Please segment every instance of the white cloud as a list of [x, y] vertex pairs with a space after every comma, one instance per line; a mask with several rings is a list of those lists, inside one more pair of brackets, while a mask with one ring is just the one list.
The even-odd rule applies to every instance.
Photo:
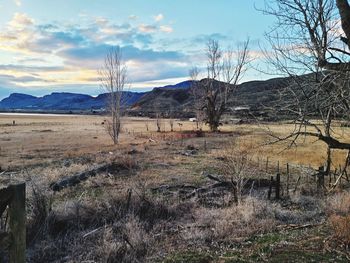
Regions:
[[21, 4], [21, 0], [14, 0], [14, 1], [17, 6], [21, 6], [22, 2]]
[[155, 26], [151, 25], [150, 25], [143, 24], [139, 25], [139, 31], [143, 32], [144, 33], [150, 33], [155, 32], [157, 28]]
[[135, 15], [130, 15], [129, 18], [131, 20], [136, 20], [138, 17]]
[[23, 13], [15, 13], [12, 19], [8, 24], [10, 27], [18, 29], [22, 29], [28, 26], [29, 26], [33, 25], [34, 21], [34, 20], [27, 15]]
[[173, 32], [173, 28], [169, 26], [163, 25], [161, 26], [160, 27], [160, 31], [167, 33], [169, 33]]
[[164, 15], [163, 14], [159, 14], [153, 17], [156, 22], [158, 22], [164, 19]]

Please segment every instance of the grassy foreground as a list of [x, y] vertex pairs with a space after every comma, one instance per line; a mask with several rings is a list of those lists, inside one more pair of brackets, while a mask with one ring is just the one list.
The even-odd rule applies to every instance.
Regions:
[[[349, 262], [348, 246], [350, 239], [350, 196], [346, 181], [332, 192], [318, 191], [311, 176], [307, 177], [303, 165], [316, 167], [324, 162], [323, 145], [317, 142], [303, 144], [298, 148], [281, 152], [285, 145], [263, 145], [269, 139], [263, 125], [224, 125], [220, 134], [205, 133], [203, 137], [197, 137], [193, 131], [194, 123], [175, 121], [175, 132], [169, 132], [169, 123], [163, 119], [163, 133], [156, 133], [155, 120], [136, 118], [126, 119], [120, 144], [114, 147], [106, 134], [102, 123], [105, 117], [85, 116], [16, 116], [16, 126], [12, 125], [13, 116], [0, 116], [1, 167], [6, 172], [1, 176], [4, 180], [11, 177], [27, 181], [28, 241], [27, 257], [29, 262]], [[267, 200], [267, 188], [252, 188], [246, 190], [238, 204], [234, 202], [232, 189], [223, 187], [213, 188], [214, 182], [206, 174], [218, 174], [222, 180], [230, 180], [230, 173], [222, 170], [224, 160], [230, 160], [233, 165], [244, 167], [243, 172], [248, 178], [268, 178], [276, 173], [275, 167], [278, 160], [282, 171], [282, 200]], [[87, 170], [104, 163], [115, 163], [115, 168], [98, 174], [77, 185], [54, 193], [48, 186], [63, 177]], [[286, 176], [281, 168], [287, 162], [293, 164], [288, 192], [286, 188]], [[269, 124], [269, 129], [281, 134], [291, 128], [288, 124]], [[337, 162], [343, 163], [344, 153], [334, 152]], [[339, 127], [339, 132], [346, 138], [348, 129]], [[269, 157], [270, 167], [266, 172], [265, 161]], [[226, 159], [233, 156], [244, 156], [238, 159]]]

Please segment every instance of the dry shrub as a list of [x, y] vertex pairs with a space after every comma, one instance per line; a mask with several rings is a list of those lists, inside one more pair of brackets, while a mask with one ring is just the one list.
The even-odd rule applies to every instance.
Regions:
[[342, 192], [334, 195], [329, 198], [328, 199], [327, 211], [329, 216], [329, 221], [334, 233], [334, 237], [338, 240], [347, 245], [350, 245], [350, 192]]
[[143, 262], [153, 244], [153, 240], [144, 227], [142, 223], [137, 218], [130, 216], [119, 222], [112, 224], [107, 224], [98, 228], [92, 228], [85, 231], [71, 231], [53, 238], [48, 238], [37, 243], [35, 247], [30, 249], [27, 260], [30, 262], [124, 262]]
[[143, 261], [147, 254], [149, 249], [152, 245], [153, 241], [149, 234], [146, 231], [142, 223], [137, 217], [130, 216], [125, 221], [115, 225], [105, 227], [100, 238], [96, 243], [97, 250], [88, 255], [85, 256], [85, 260], [93, 258], [96, 260], [104, 262], [138, 262]]
[[337, 193], [331, 196], [327, 199], [327, 211], [329, 215], [335, 214], [340, 215], [345, 215], [350, 214], [350, 193], [345, 191], [343, 192]]
[[28, 241], [32, 242], [39, 238], [41, 238], [46, 235], [50, 230], [50, 226], [55, 215], [52, 212], [52, 197], [47, 194], [43, 189], [39, 189], [36, 185], [32, 185], [32, 196], [30, 200], [29, 198], [28, 205], [28, 213], [29, 217], [27, 225], [27, 229]]
[[184, 238], [188, 240], [218, 241], [221, 240], [229, 240], [233, 238], [246, 237], [256, 234], [270, 231], [274, 228], [275, 223], [273, 211], [267, 202], [253, 198], [246, 198], [244, 201], [237, 205], [229, 207], [217, 209], [199, 208], [195, 213], [195, 223], [184, 234]]
[[299, 195], [295, 195], [290, 198], [287, 202], [288, 206], [280, 205], [275, 205], [273, 209], [274, 211], [276, 221], [277, 220], [282, 224], [306, 224], [313, 223], [311, 224], [323, 222], [325, 218], [324, 205], [324, 201], [317, 197]]
[[350, 245], [350, 215], [342, 216], [336, 215], [332, 215], [331, 217], [330, 215], [329, 221], [334, 231], [334, 237], [340, 241], [347, 245]]
[[257, 152], [256, 146], [248, 142], [241, 142], [234, 140], [224, 149], [219, 154], [218, 159], [222, 160], [217, 165], [218, 170], [225, 176], [227, 180], [232, 182], [234, 193], [234, 197], [236, 202], [240, 202], [242, 198], [243, 191], [248, 179], [254, 177], [257, 173], [257, 171], [252, 164], [254, 156]]
[[177, 219], [181, 218], [183, 214], [189, 212], [189, 207], [180, 205], [168, 205], [155, 198], [150, 197], [145, 193], [128, 191], [133, 194], [114, 195], [110, 193], [93, 200], [89, 199], [83, 199], [68, 203], [60, 207], [54, 207], [54, 212], [50, 212], [46, 219], [45, 235], [41, 235], [35, 242], [30, 244], [29, 250], [30, 255], [29, 262], [51, 262], [57, 260], [62, 260], [65, 262], [81, 262], [85, 261], [104, 262], [144, 262], [145, 257], [152, 251], [153, 234], [166, 225]]

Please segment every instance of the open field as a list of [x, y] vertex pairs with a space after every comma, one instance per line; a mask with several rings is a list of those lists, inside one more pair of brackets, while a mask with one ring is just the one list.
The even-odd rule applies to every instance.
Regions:
[[[99, 116], [65, 115], [5, 115], [0, 115], [0, 165], [5, 168], [52, 161], [61, 158], [77, 156], [84, 154], [115, 149], [102, 124], [105, 117]], [[297, 164], [310, 165], [316, 168], [325, 162], [325, 145], [312, 138], [301, 138], [298, 147], [287, 149], [288, 143], [266, 145], [274, 139], [268, 135], [271, 131], [279, 135], [286, 135], [288, 131], [293, 130], [293, 125], [284, 123], [268, 124], [250, 124], [236, 125], [228, 124], [221, 127], [221, 132], [231, 132], [238, 140], [251, 143], [259, 152], [262, 160], [267, 158], [275, 163], [280, 160], [281, 164], [289, 162]], [[170, 126], [167, 120], [162, 120], [162, 133], [156, 133], [155, 119], [139, 118], [125, 118], [120, 144], [117, 148], [126, 147], [133, 143], [145, 143], [150, 138], [162, 140], [178, 140], [181, 136], [177, 133], [195, 130], [195, 124], [188, 121], [174, 121], [174, 133], [170, 133]], [[334, 166], [343, 165], [346, 154], [343, 150], [334, 153]], [[350, 139], [350, 127], [340, 128], [336, 130], [339, 138]], [[16, 125], [11, 125], [15, 119]]]
[[[28, 241], [28, 262], [255, 262], [259, 261], [280, 262], [347, 262], [348, 253], [344, 244], [350, 241], [348, 232], [344, 232], [344, 216], [350, 212], [349, 193], [319, 194], [312, 176], [307, 174], [299, 164], [316, 168], [324, 162], [323, 145], [317, 142], [303, 144], [299, 147], [281, 152], [285, 145], [265, 145], [269, 138], [267, 129], [284, 135], [293, 127], [289, 124], [263, 124], [223, 125], [220, 133], [212, 134], [206, 132], [200, 137], [196, 136], [194, 123], [176, 120], [173, 133], [167, 120], [162, 120], [162, 132], [157, 134], [155, 119], [137, 118], [125, 118], [120, 144], [114, 146], [103, 128], [104, 116], [70, 116], [0, 115], [0, 165], [5, 172], [0, 175], [3, 182], [14, 178], [27, 181]], [[267, 187], [257, 188], [252, 185], [244, 191], [244, 198], [237, 204], [233, 201], [235, 196], [228, 186], [218, 186], [206, 174], [222, 175], [219, 184], [230, 179], [230, 169], [236, 169], [238, 163], [246, 177], [253, 179], [267, 179], [276, 174], [277, 161], [281, 162], [282, 200], [267, 200]], [[113, 164], [104, 170], [72, 187], [68, 187], [58, 192], [53, 192], [49, 185], [64, 178], [106, 164]], [[286, 162], [292, 163], [289, 191], [286, 190], [286, 176], [283, 170]], [[338, 134], [350, 139], [349, 128], [339, 128]], [[336, 160], [341, 165], [346, 153], [338, 152]], [[265, 166], [267, 156], [270, 162], [268, 172]], [[233, 164], [224, 170], [224, 162]], [[341, 187], [347, 189], [347, 183]]]

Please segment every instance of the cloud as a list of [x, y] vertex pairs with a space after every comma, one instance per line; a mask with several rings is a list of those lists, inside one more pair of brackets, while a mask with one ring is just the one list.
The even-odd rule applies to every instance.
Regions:
[[8, 24], [11, 27], [19, 29], [22, 29], [26, 27], [30, 26], [34, 24], [34, 20], [27, 15], [23, 13], [15, 13], [12, 19]]
[[162, 32], [169, 33], [173, 32], [173, 28], [169, 26], [163, 25], [159, 27], [161, 28], [160, 29]]
[[225, 41], [229, 39], [227, 36], [219, 33], [213, 33], [211, 34], [204, 34], [198, 35], [195, 37], [194, 37], [192, 41], [196, 43], [199, 43], [204, 44], [208, 42], [208, 40], [212, 39], [220, 41]]
[[[59, 54], [62, 57], [66, 59], [66, 63], [73, 65], [77, 65], [82, 63], [82, 61], [86, 62], [90, 62], [94, 65], [93, 68], [96, 68], [96, 61], [101, 60], [101, 65], [106, 53], [114, 46], [106, 44], [98, 44], [85, 47], [70, 48], [60, 51]], [[161, 60], [172, 61], [176, 61], [184, 59], [184, 55], [182, 53], [174, 51], [158, 51], [151, 49], [142, 49], [129, 45], [121, 48], [124, 60], [131, 60], [143, 62], [153, 62]]]
[[157, 28], [156, 26], [152, 25], [141, 24], [140, 26], [139, 24], [139, 30], [144, 33], [151, 33], [156, 32]]
[[164, 19], [164, 15], [163, 14], [159, 14], [153, 17], [153, 19], [157, 22], [159, 22]]
[[138, 17], [135, 15], [130, 15], [129, 18], [131, 20], [136, 20]]
[[[130, 80], [139, 82], [170, 78], [186, 77], [188, 70], [188, 59], [183, 51], [170, 50], [158, 45], [159, 35], [174, 31], [170, 26], [155, 24], [140, 24], [136, 25], [131, 22], [117, 23], [103, 17], [88, 17], [80, 24], [66, 24], [53, 21], [49, 23], [39, 23], [25, 13], [15, 13], [11, 20], [0, 31], [0, 51], [11, 55], [18, 64], [0, 64], [0, 73], [3, 77], [0, 82], [0, 86], [29, 88], [34, 87], [43, 89], [50, 86], [61, 87], [72, 85], [82, 86], [93, 85], [98, 85], [98, 78], [97, 71], [101, 66], [108, 50], [113, 46], [120, 46], [129, 70]], [[161, 14], [157, 16], [159, 21], [165, 18]]]
[[21, 4], [21, 0], [14, 0], [15, 3], [18, 7], [21, 6], [22, 2]]

